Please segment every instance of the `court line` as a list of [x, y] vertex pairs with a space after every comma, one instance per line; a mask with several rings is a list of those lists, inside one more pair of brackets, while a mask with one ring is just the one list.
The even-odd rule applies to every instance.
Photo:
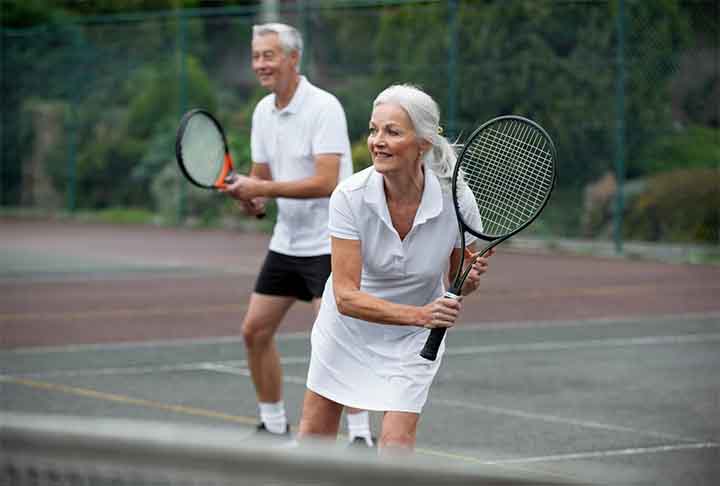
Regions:
[[617, 338], [564, 341], [544, 341], [532, 343], [490, 345], [468, 346], [454, 346], [446, 351], [446, 356], [458, 356], [491, 353], [520, 352], [547, 351], [556, 351], [595, 348], [674, 344], [690, 344], [720, 341], [720, 333], [696, 333], [698, 334]]
[[[581, 340], [555, 341], [543, 341], [527, 343], [452, 347], [444, 352], [447, 357], [500, 353], [558, 351], [592, 348], [687, 344], [708, 343], [720, 341], [720, 333], [696, 333], [685, 335], [651, 336]], [[78, 376], [140, 374], [158, 372], [185, 371], [201, 370], [230, 371], [234, 369], [247, 367], [247, 360], [231, 360], [227, 361], [207, 361], [184, 363], [169, 365], [155, 365], [139, 367], [123, 367], [43, 371], [45, 372], [14, 373], [23, 376]], [[279, 358], [282, 365], [309, 364], [309, 356], [287, 356]]]
[[[686, 442], [696, 442], [697, 439], [684, 437], [672, 434], [650, 431], [645, 431], [623, 426], [575, 419], [551, 415], [534, 413], [510, 408], [488, 406], [452, 400], [431, 398], [429, 403], [435, 403], [445, 406], [467, 409], [531, 420], [596, 429], [620, 432], [627, 432], [635, 434], [666, 439], [680, 440]], [[138, 374], [173, 371], [211, 371], [245, 377], [251, 377], [250, 370], [242, 367], [220, 363], [205, 362], [199, 363], [151, 367], [137, 367], [128, 369], [118, 368], [99, 370], [83, 370], [71, 372], [58, 372], [42, 374], [27, 374], [22, 376], [26, 377], [49, 376], [61, 376], [65, 377], [80, 376], [94, 376], [106, 374], [121, 375]], [[283, 379], [285, 383], [304, 386], [306, 382], [306, 377], [283, 374]], [[5, 381], [35, 383], [45, 383], [27, 378], [8, 377]], [[62, 385], [52, 385], [53, 388], [64, 387], [69, 390], [75, 388]]]
[[90, 389], [77, 387], [3, 375], [0, 375], [0, 382], [26, 386], [31, 388], [57, 392], [65, 394], [130, 405], [134, 405], [182, 414], [217, 419], [249, 425], [257, 425], [257, 418], [233, 415], [195, 407], [168, 404], [156, 401], [136, 398], [125, 395], [97, 391]]
[[695, 443], [677, 444], [658, 446], [620, 449], [599, 451], [593, 451], [563, 454], [553, 455], [483, 461], [481, 462], [486, 465], [507, 465], [552, 462], [610, 457], [653, 454], [688, 450], [709, 449], [720, 448], [720, 444], [713, 442], [699, 442]]
[[[134, 405], [181, 414], [215, 419], [254, 426], [257, 424], [257, 417], [238, 416], [201, 408], [168, 404], [151, 400], [141, 399], [113, 393], [101, 392], [95, 390], [15, 377], [0, 374], [0, 383], [5, 382], [37, 389], [71, 395], [130, 405]], [[477, 458], [421, 448], [416, 448], [416, 452], [423, 454], [434, 455], [444, 457], [452, 457], [458, 460], [478, 462]], [[567, 479], [578, 479], [574, 477], [554, 472], [525, 468], [519, 465], [508, 465], [498, 464], [499, 467], [509, 467], [518, 470], [551, 474], [557, 477]]]
[[[552, 320], [504, 321], [474, 322], [462, 323], [452, 329], [451, 333], [466, 332], [475, 332], [505, 330], [530, 328], [537, 329], [542, 329], [591, 326], [596, 325], [611, 325], [627, 323], [632, 324], [656, 324], [662, 322], [697, 320], [720, 320], [720, 312], [711, 312], [609, 317], [584, 319]], [[155, 340], [133, 341], [117, 343], [85, 344], [74, 344], [54, 346], [34, 346], [0, 349], [0, 354], [34, 354], [71, 352], [123, 350], [136, 348], [140, 349], [158, 347], [175, 347], [199, 345], [234, 344], [243, 344], [243, 339], [239, 335], [202, 338], [161, 339]], [[300, 340], [309, 340], [310, 330], [297, 332], [279, 333], [275, 336], [278, 342]]]
[[[77, 321], [81, 320], [124, 317], [131, 318], [136, 317], [141, 314], [143, 318], [150, 316], [158, 316], [175, 315], [179, 312], [177, 307], [144, 307], [140, 309], [125, 308], [113, 309], [103, 309], [56, 313], [50, 312], [20, 313], [10, 313], [0, 314], [0, 323], [5, 322], [22, 322], [29, 319], [35, 320], [52, 321]], [[220, 304], [218, 305], [194, 306], [183, 309], [182, 312], [188, 314], [206, 314], [214, 312], [242, 312], [247, 309], [247, 305], [243, 304]]]
[[494, 414], [510, 416], [523, 419], [570, 425], [586, 428], [596, 429], [619, 432], [626, 432], [641, 435], [665, 439], [669, 439], [687, 442], [697, 442], [699, 439], [685, 437], [667, 433], [642, 430], [624, 426], [609, 424], [593, 421], [589, 421], [524, 411], [505, 407], [496, 407], [445, 399], [436, 399], [430, 398], [428, 402], [451, 407], [462, 408]]

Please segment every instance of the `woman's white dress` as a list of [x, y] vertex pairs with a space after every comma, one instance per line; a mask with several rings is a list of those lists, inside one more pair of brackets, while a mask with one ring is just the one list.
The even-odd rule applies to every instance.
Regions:
[[[400, 239], [391, 222], [383, 188], [383, 177], [371, 167], [344, 180], [335, 190], [330, 201], [330, 233], [334, 238], [360, 240], [363, 260], [360, 290], [389, 301], [422, 307], [444, 294], [444, 278], [453, 246], [459, 246], [457, 222], [450, 192], [442, 192], [438, 179], [428, 170], [421, 202], [411, 229], [404, 239]], [[440, 365], [444, 351], [444, 342], [435, 361], [429, 361], [419, 356], [430, 331], [421, 327], [379, 324], [341, 315], [336, 308], [331, 276], [326, 284], [319, 313], [312, 331], [311, 342], [312, 348], [307, 387], [322, 396], [346, 406], [375, 411], [400, 411], [420, 413], [427, 398], [430, 385]], [[470, 192], [459, 206], [477, 208]], [[473, 213], [462, 210], [466, 218], [474, 218]], [[468, 244], [475, 238], [468, 238]]]

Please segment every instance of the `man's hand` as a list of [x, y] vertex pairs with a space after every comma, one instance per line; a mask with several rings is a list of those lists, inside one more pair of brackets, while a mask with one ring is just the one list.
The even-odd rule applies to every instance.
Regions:
[[250, 216], [254, 216], [256, 217], [265, 214], [265, 204], [266, 198], [261, 197], [257, 197], [248, 201], [244, 200], [239, 200], [237, 201], [243, 212]]
[[228, 181], [227, 186], [221, 189], [220, 191], [228, 194], [236, 200], [248, 202], [262, 195], [261, 190], [262, 181], [256, 178], [241, 175], [237, 175], [230, 181]]

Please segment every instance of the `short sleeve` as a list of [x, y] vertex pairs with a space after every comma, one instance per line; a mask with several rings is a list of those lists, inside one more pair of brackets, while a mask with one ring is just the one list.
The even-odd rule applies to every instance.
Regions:
[[252, 115], [251, 134], [251, 158], [253, 162], [267, 163], [269, 160], [268, 154], [264, 146], [262, 134], [263, 132], [261, 117], [262, 117], [259, 112], [261, 109], [260, 102], [256, 107]]
[[332, 97], [319, 112], [316, 125], [312, 135], [312, 154], [327, 154], [331, 153], [344, 154], [349, 153], [350, 147], [345, 114], [343, 109], [338, 100]]
[[351, 203], [347, 194], [339, 187], [331, 195], [329, 206], [329, 231], [330, 235], [341, 239], [358, 240], [360, 239], [359, 229], [353, 213]]
[[[482, 221], [476, 199], [469, 188], [465, 187], [460, 190], [458, 201], [458, 205], [464, 221], [468, 227], [472, 228], [477, 232], [483, 232], [483, 228]], [[479, 239], [466, 231], [465, 236], [467, 246]], [[455, 246], [457, 248], [461, 246], [461, 243], [458, 235]]]

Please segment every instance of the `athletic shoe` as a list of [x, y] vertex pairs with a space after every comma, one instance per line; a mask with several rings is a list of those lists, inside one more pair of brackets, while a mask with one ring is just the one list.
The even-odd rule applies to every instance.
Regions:
[[285, 437], [289, 438], [291, 435], [290, 425], [288, 424], [285, 432], [280, 434], [269, 431], [266, 426], [264, 422], [260, 422], [256, 427], [256, 434], [260, 436], [275, 437]]
[[361, 436], [356, 436], [349, 443], [350, 447], [354, 447], [373, 448], [376, 446], [376, 438], [373, 438]]

